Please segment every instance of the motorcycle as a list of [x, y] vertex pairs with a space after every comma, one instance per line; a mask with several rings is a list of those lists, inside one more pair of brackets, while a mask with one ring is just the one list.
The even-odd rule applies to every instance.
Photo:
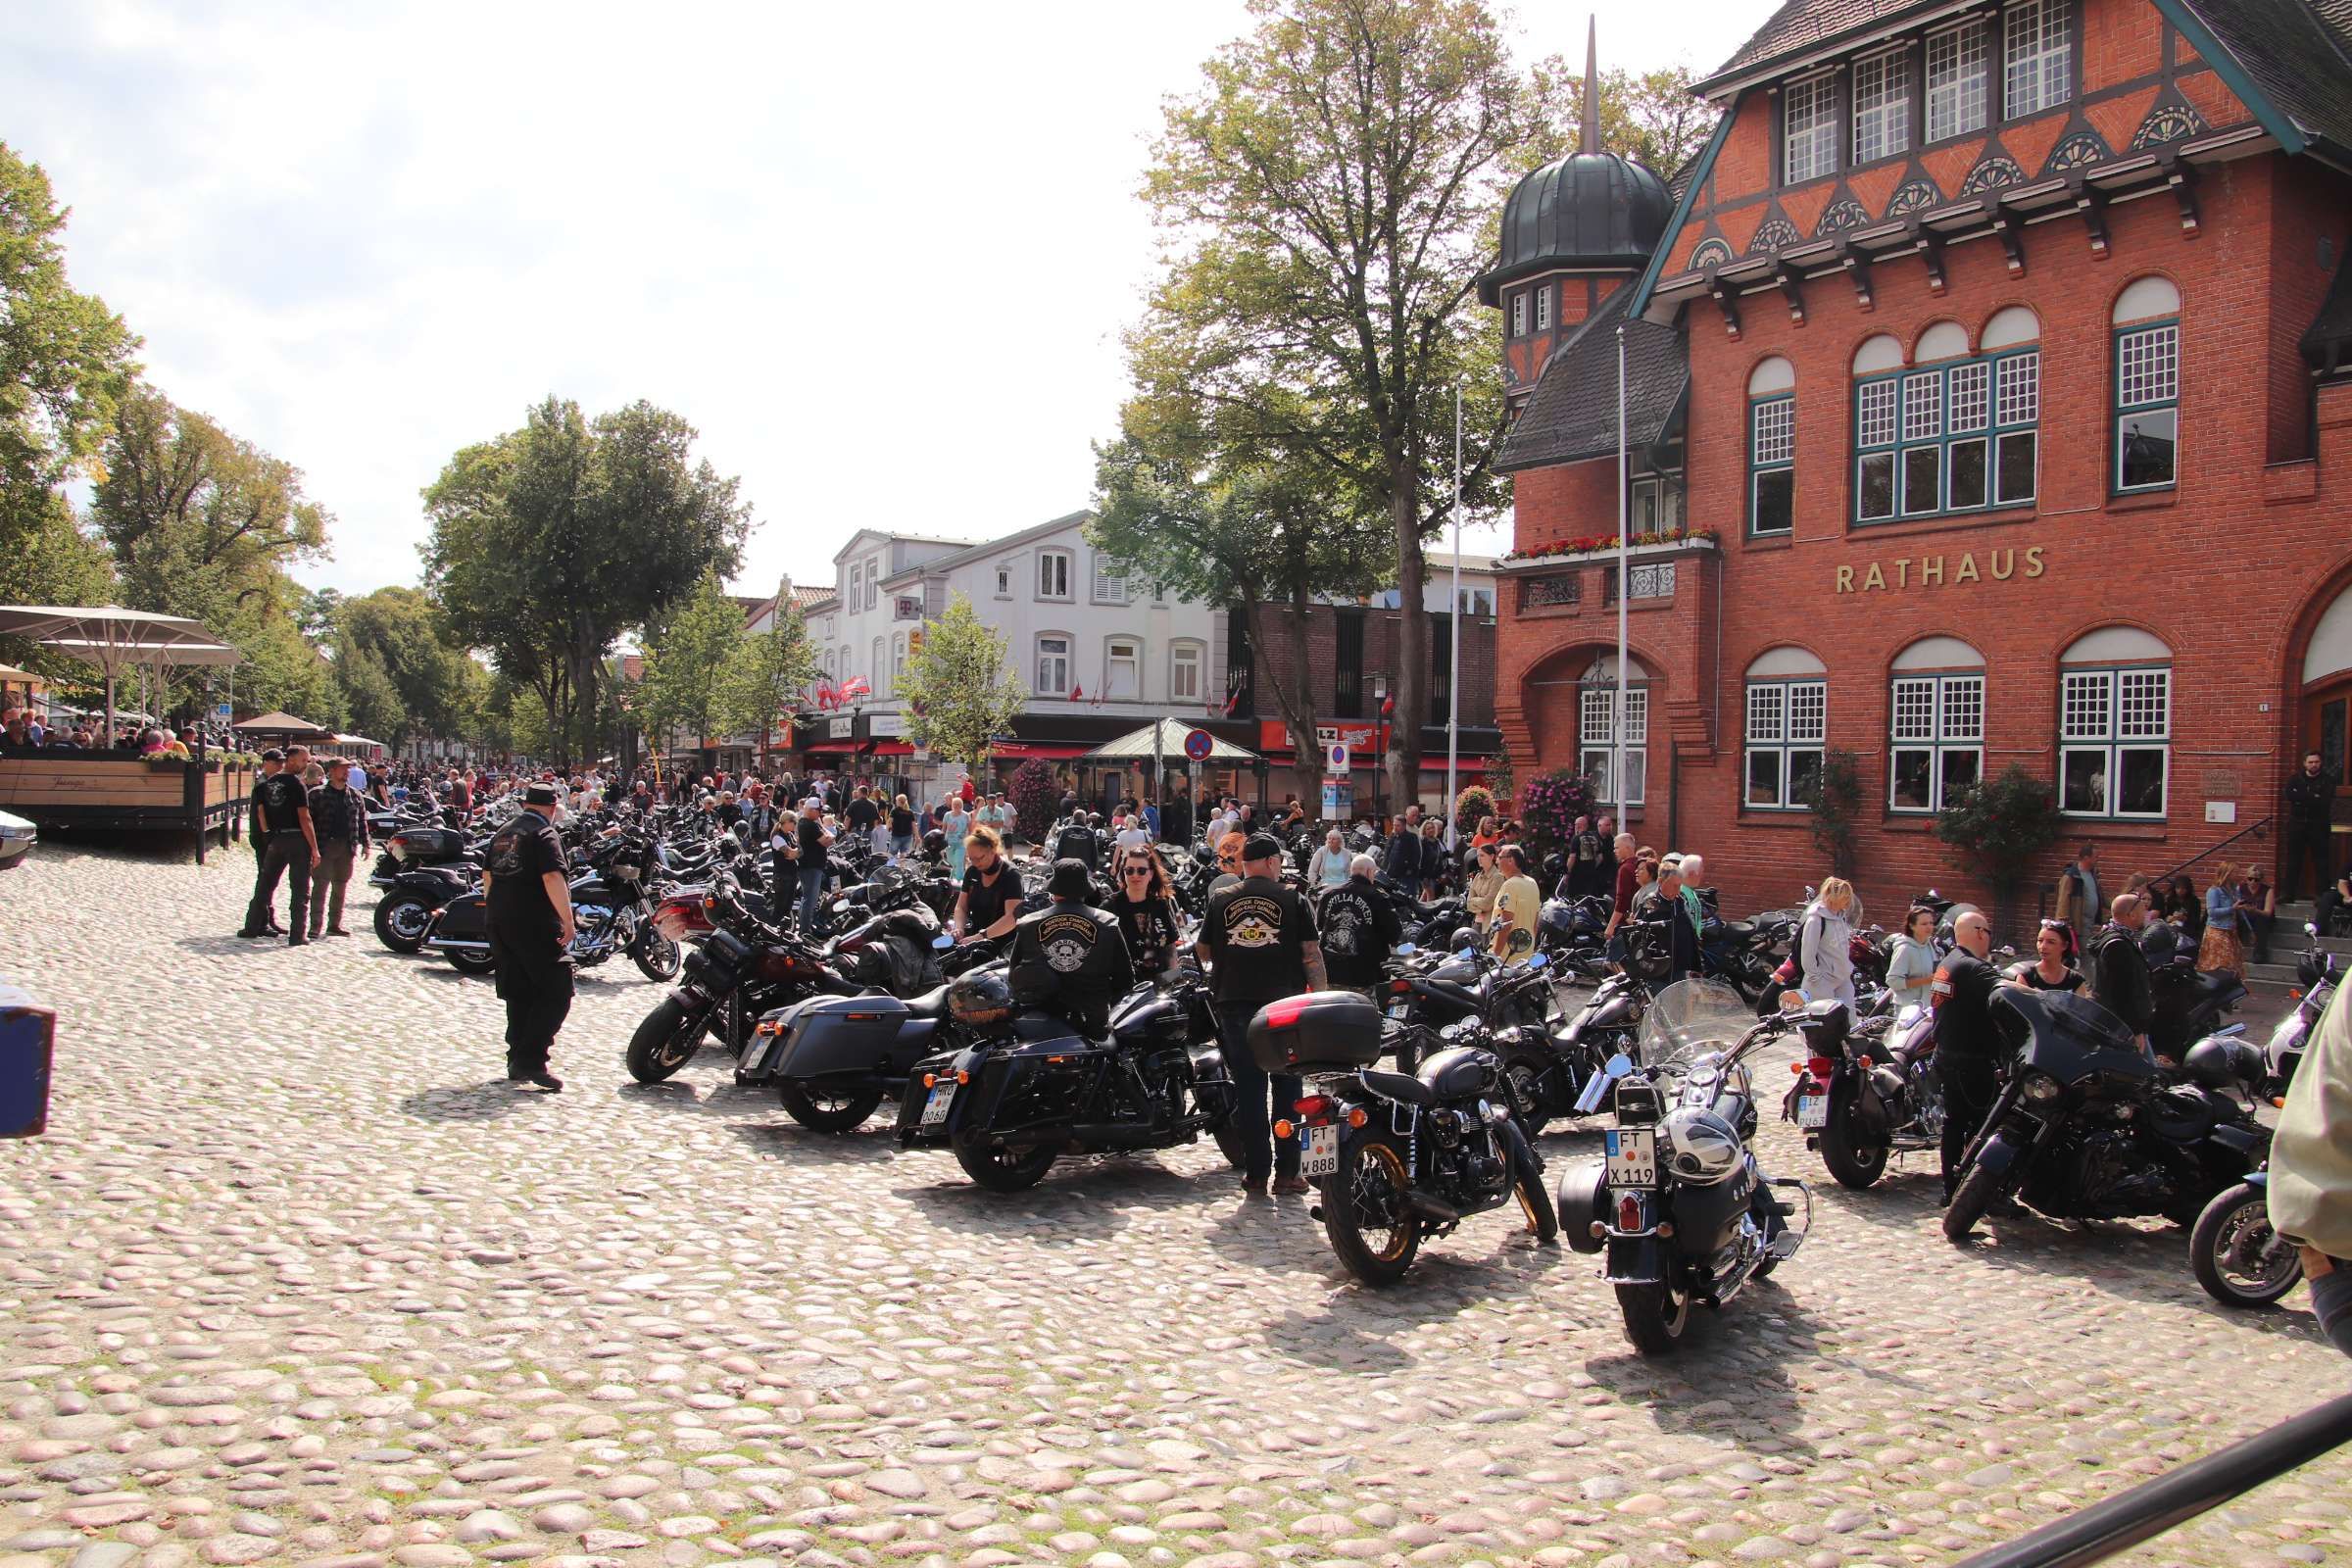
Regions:
[[[590, 868], [568, 882], [575, 932], [568, 951], [576, 969], [593, 968], [625, 952], [647, 979], [662, 983], [676, 976], [681, 964], [681, 948], [656, 925], [644, 886], [645, 872], [653, 858], [649, 847], [633, 839], [623, 839], [600, 849], [590, 859]], [[442, 955], [463, 973], [486, 976], [496, 968], [488, 938], [486, 895], [475, 890], [453, 899], [431, 916], [422, 945]]]
[[955, 1046], [915, 1062], [903, 1094], [896, 1133], [902, 1148], [948, 1147], [973, 1182], [992, 1192], [1014, 1193], [1037, 1185], [1061, 1155], [1137, 1152], [1193, 1143], [1208, 1131], [1231, 1161], [1245, 1152], [1229, 1131], [1236, 1101], [1217, 1045], [1207, 988], [1190, 971], [1180, 978], [1137, 987], [1111, 1006], [1105, 1038], [1092, 1039], [1059, 1018], [1016, 1007], [998, 1019], [956, 1024]]
[[1890, 1154], [1939, 1151], [1945, 1113], [1940, 1080], [1935, 1069], [1936, 1021], [1933, 1009], [1912, 1004], [1891, 1016], [1858, 1019], [1842, 1032], [1827, 1028], [1804, 1029], [1808, 1054], [1793, 1065], [1797, 1080], [1783, 1102], [1783, 1118], [1794, 1123], [1838, 1184], [1857, 1191], [1871, 1187], [1884, 1175]]
[[2229, 1037], [2201, 1041], [2182, 1063], [2192, 1082], [2174, 1088], [2159, 1087], [2156, 1066], [2138, 1050], [2128, 1027], [2097, 1003], [2065, 993], [2000, 987], [1990, 1003], [1994, 1024], [2017, 1050], [2015, 1059], [1983, 1126], [1966, 1152], [1942, 1227], [1948, 1240], [1961, 1243], [1995, 1201], [2012, 1198], [2051, 1219], [2100, 1219], [2157, 1215], [2190, 1226], [2215, 1194], [2243, 1182], [2266, 1158], [2271, 1133], [2229, 1092], [2236, 1080], [2255, 1093], [2264, 1074], [2260, 1054]]
[[[1755, 1022], [1744, 999], [1721, 983], [1686, 979], [1660, 993], [1643, 1022], [1643, 1066], [1620, 1055], [1607, 1064], [1617, 1127], [1606, 1134], [1604, 1156], [1572, 1168], [1561, 1180], [1557, 1203], [1572, 1246], [1586, 1253], [1606, 1253], [1604, 1276], [1615, 1290], [1628, 1341], [1642, 1354], [1665, 1354], [1683, 1343], [1693, 1303], [1720, 1308], [1793, 1255], [1811, 1228], [1810, 1195], [1801, 1180], [1764, 1178], [1751, 1148], [1756, 1126], [1755, 1091], [1744, 1059], [1756, 1047], [1798, 1026], [1799, 1015], [1830, 1031], [1847, 1004], [1832, 1000]], [[1790, 1188], [1805, 1200], [1804, 1224], [1772, 1192]]]
[[2238, 974], [2224, 970], [2206, 972], [2196, 969], [2193, 957], [2185, 956], [2150, 967], [2153, 1012], [2148, 1029], [2148, 1043], [2153, 1054], [2167, 1062], [2180, 1063], [2190, 1047], [2213, 1033], [2222, 1015], [2233, 1011], [2249, 995]]
[[1616, 1054], [1638, 1057], [1640, 1026], [1650, 997], [1645, 986], [1630, 973], [1605, 978], [1573, 1018], [1544, 1025], [1521, 1024], [1494, 1032], [1515, 1116], [1530, 1139], [1540, 1136], [1552, 1119], [1591, 1116], [1599, 1108], [1597, 1082], [1605, 1087], [1604, 1065]]
[[1405, 1074], [1373, 1067], [1400, 1030], [1353, 993], [1324, 991], [1287, 999], [1258, 1009], [1247, 1033], [1251, 1055], [1265, 1071], [1299, 1075], [1304, 1093], [1273, 1129], [1277, 1140], [1297, 1138], [1301, 1146], [1300, 1174], [1318, 1187], [1320, 1200], [1310, 1208], [1343, 1265], [1365, 1285], [1387, 1286], [1403, 1278], [1425, 1238], [1448, 1235], [1470, 1216], [1518, 1200], [1526, 1225], [1540, 1245], [1557, 1237], [1557, 1217], [1542, 1179], [1543, 1166], [1508, 1107], [1500, 1061], [1493, 1052], [1471, 1045], [1448, 1045]]
[[373, 912], [374, 932], [386, 948], [412, 956], [421, 950], [435, 912], [479, 884], [480, 855], [460, 832], [436, 827], [420, 826], [399, 831], [386, 838], [368, 881], [384, 892]]
[[[773, 1083], [786, 1114], [812, 1131], [843, 1134], [863, 1124], [884, 1100], [901, 1097], [916, 1063], [938, 1051], [938, 1029], [948, 1014], [948, 984], [904, 999], [892, 995], [815, 996], [771, 1011], [760, 1019], [738, 1063], [735, 1080], [743, 1087]], [[955, 950], [955, 940], [943, 933], [933, 940], [938, 951]], [[977, 944], [994, 952], [1001, 942]]]
[[2275, 1097], [2283, 1096], [2301, 1063], [2311, 1034], [2328, 1005], [2338, 983], [2339, 967], [2336, 955], [2319, 946], [2320, 933], [2316, 923], [2304, 927], [2313, 944], [2298, 959], [2297, 980], [2300, 991], [2297, 1007], [2276, 1025], [2264, 1051], [2268, 1072], [2268, 1093]]

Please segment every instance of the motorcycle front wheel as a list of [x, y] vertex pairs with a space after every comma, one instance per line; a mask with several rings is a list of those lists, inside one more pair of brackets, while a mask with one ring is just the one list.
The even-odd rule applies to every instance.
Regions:
[[798, 1083], [779, 1083], [779, 1100], [786, 1112], [797, 1122], [811, 1130], [826, 1133], [847, 1133], [864, 1124], [883, 1099], [880, 1091], [812, 1090]]
[[380, 900], [374, 910], [373, 923], [378, 940], [390, 950], [405, 955], [419, 953], [430, 924], [434, 906], [416, 893], [396, 892]]
[[658, 932], [648, 930], [631, 947], [631, 956], [643, 975], [656, 983], [667, 983], [676, 977], [682, 964], [682, 954], [679, 944]]
[[1862, 1190], [1873, 1186], [1885, 1172], [1890, 1152], [1886, 1145], [1872, 1145], [1857, 1137], [1854, 1122], [1856, 1112], [1853, 1097], [1847, 1096], [1832, 1112], [1820, 1131], [1820, 1151], [1825, 1164], [1835, 1179], [1849, 1189]]
[[977, 1185], [996, 1193], [1012, 1193], [1030, 1189], [1040, 1183], [1056, 1159], [1056, 1150], [1049, 1145], [1035, 1145], [1023, 1149], [994, 1148], [958, 1138], [953, 1145], [956, 1161]]
[[634, 1081], [643, 1084], [661, 1083], [675, 1074], [695, 1054], [708, 1024], [708, 1009], [691, 1008], [675, 995], [664, 997], [637, 1027], [626, 1049], [624, 1062]]
[[1351, 1274], [1368, 1285], [1385, 1287], [1400, 1281], [1416, 1256], [1421, 1238], [1421, 1220], [1405, 1203], [1410, 1182], [1403, 1152], [1388, 1138], [1364, 1138], [1343, 1147], [1337, 1170], [1325, 1179], [1323, 1211], [1327, 1236], [1336, 1254]]
[[1996, 1196], [1997, 1182], [1991, 1171], [1980, 1162], [1971, 1166], [1955, 1189], [1942, 1220], [1942, 1230], [1948, 1241], [1958, 1244], [1967, 1242], [1973, 1229], [1990, 1207]]
[[1541, 1135], [1550, 1119], [1550, 1114], [1544, 1107], [1544, 1089], [1540, 1077], [1546, 1063], [1531, 1056], [1514, 1057], [1503, 1070], [1503, 1086], [1510, 1098], [1512, 1113], [1525, 1135], [1531, 1142]]
[[1670, 1283], [1619, 1284], [1615, 1288], [1628, 1340], [1643, 1356], [1670, 1353], [1682, 1344], [1689, 1326], [1690, 1303], [1689, 1296]]
[[2277, 1237], [2269, 1220], [2265, 1193], [2250, 1183], [2240, 1183], [2216, 1196], [2203, 1209], [2190, 1232], [2190, 1256], [2195, 1277], [2208, 1294], [2223, 1304], [2249, 1309], [2270, 1307], [2301, 1281], [2303, 1272], [2299, 1252]]
[[1559, 1218], [1551, 1195], [1543, 1182], [1542, 1174], [1531, 1161], [1520, 1162], [1515, 1181], [1515, 1193], [1529, 1232], [1539, 1245], [1552, 1243], [1559, 1235]]

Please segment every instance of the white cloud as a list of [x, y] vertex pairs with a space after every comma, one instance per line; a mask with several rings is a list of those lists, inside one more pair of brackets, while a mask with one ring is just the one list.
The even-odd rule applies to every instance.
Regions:
[[[356, 591], [417, 576], [418, 492], [458, 446], [514, 426], [550, 390], [601, 411], [642, 396], [686, 415], [720, 471], [739, 474], [761, 521], [742, 582], [827, 577], [832, 550], [861, 522], [975, 536], [1060, 514], [1088, 499], [1092, 441], [1109, 431], [1124, 385], [1117, 341], [1152, 273], [1152, 228], [1134, 196], [1163, 96], [1194, 87], [1200, 62], [1250, 23], [1239, 0], [1121, 7], [1045, 0], [1019, 7], [192, 7], [60, 1], [11, 9], [11, 48], [0, 52], [0, 138], [45, 166], [74, 215], [68, 237], [71, 271], [143, 333], [148, 371], [170, 394], [306, 469], [311, 493], [337, 514], [334, 562], [302, 575]], [[1603, 65], [1714, 64], [1771, 11], [1767, 0], [1710, 0], [1678, 8], [1670, 34], [1635, 0], [1601, 4]], [[1583, 13], [1543, 15], [1527, 52], [1582, 55]]]

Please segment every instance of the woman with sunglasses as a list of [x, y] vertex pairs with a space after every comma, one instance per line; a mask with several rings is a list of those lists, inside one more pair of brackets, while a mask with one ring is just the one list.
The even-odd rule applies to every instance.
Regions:
[[1117, 884], [1105, 906], [1116, 918], [1139, 976], [1158, 976], [1175, 972], [1180, 927], [1169, 884], [1157, 856], [1148, 847], [1138, 847], [1119, 854]]
[[2045, 918], [2039, 921], [2035, 937], [2036, 958], [2012, 965], [2002, 977], [2005, 982], [2031, 989], [2082, 994], [2086, 978], [2069, 962], [2073, 947], [2071, 928], [2063, 921]]

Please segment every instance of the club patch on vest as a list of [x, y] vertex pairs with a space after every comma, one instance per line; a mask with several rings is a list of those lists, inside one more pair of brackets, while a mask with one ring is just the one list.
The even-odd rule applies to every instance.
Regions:
[[1041, 922], [1037, 932], [1041, 952], [1050, 968], [1060, 974], [1078, 973], [1090, 956], [1100, 933], [1096, 923], [1085, 915], [1055, 914]]

